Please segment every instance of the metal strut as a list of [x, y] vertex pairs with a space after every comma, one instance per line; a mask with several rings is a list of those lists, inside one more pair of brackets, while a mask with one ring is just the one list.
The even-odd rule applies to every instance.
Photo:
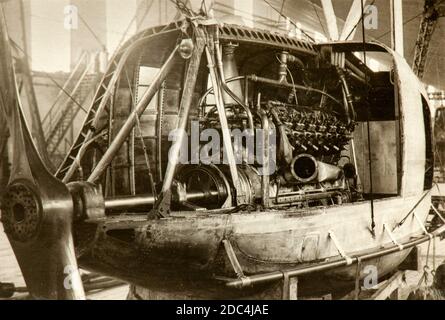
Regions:
[[391, 230], [385, 222], [383, 225], [384, 229], [390, 238], [391, 240], [395, 245], [399, 247], [399, 248], [401, 252], [404, 248], [404, 246], [397, 241], [394, 236]]
[[353, 261], [345, 252], [339, 242], [333, 231], [329, 231], [329, 236], [332, 240], [333, 241], [335, 246], [339, 253], [346, 261], [347, 265], [351, 265]]
[[282, 300], [298, 300], [298, 277], [291, 277], [289, 273], [285, 271], [283, 271], [283, 281], [282, 296]]
[[175, 141], [172, 145], [169, 155], [169, 160], [166, 168], [161, 191], [158, 200], [151, 211], [149, 212], [148, 217], [150, 219], [169, 216], [168, 215], [170, 211], [171, 197], [171, 190], [177, 166], [179, 164], [181, 147], [186, 138], [187, 133], [186, 132], [189, 116], [193, 101], [193, 92], [196, 83], [202, 56], [205, 47], [204, 32], [199, 28], [195, 28], [195, 46], [189, 62], [184, 82], [184, 87], [180, 104], [180, 114], [176, 130], [177, 134]]
[[[302, 276], [310, 273], [321, 272], [347, 266], [347, 262], [346, 259], [338, 259], [340, 260], [331, 261], [308, 266], [309, 267], [298, 267], [285, 270], [292, 277]], [[244, 287], [244, 283], [248, 283], [251, 285], [283, 279], [283, 271], [277, 271], [279, 270], [260, 274], [251, 275], [242, 281], [239, 279], [230, 280], [225, 284], [229, 287], [233, 287], [240, 288]], [[380, 248], [358, 256], [354, 256], [352, 259], [353, 262], [366, 261], [388, 255], [400, 251], [398, 246], [395, 245], [387, 248]], [[409, 240], [404, 243], [404, 248], [408, 249], [431, 240], [428, 236], [422, 236], [417, 238]], [[432, 232], [432, 236], [435, 237], [441, 236], [445, 231], [445, 224]]]
[[240, 279], [245, 277], [244, 273], [240, 264], [238, 260], [231, 244], [229, 240], [223, 240], [224, 247], [227, 254], [229, 260], [238, 278]]
[[237, 276], [238, 280], [240, 280], [242, 284], [243, 287], [250, 286], [251, 284], [250, 279], [244, 275], [244, 273], [234, 250], [229, 240], [226, 239], [222, 241], [228, 258], [234, 271]]
[[91, 139], [96, 135], [96, 131], [100, 118], [104, 111], [109, 100], [113, 94], [113, 90], [130, 55], [142, 44], [154, 37], [160, 34], [166, 34], [176, 32], [178, 29], [175, 24], [171, 24], [161, 30], [154, 28], [149, 29], [136, 37], [131, 38], [127, 44], [117, 52], [111, 60], [109, 67], [107, 71], [102, 78], [101, 83], [98, 87], [95, 96], [79, 134], [62, 164], [56, 172], [56, 177], [63, 180], [65, 183], [70, 181], [71, 177], [75, 174], [77, 167], [86, 151], [86, 146]]
[[440, 4], [444, 1], [435, 0], [425, 0], [423, 16], [420, 23], [418, 35], [414, 54], [414, 58], [412, 67], [415, 74], [421, 79], [424, 75], [427, 58], [428, 49], [439, 18], [444, 16], [445, 12], [443, 6]]
[[435, 213], [444, 224], [445, 224], [445, 219], [441, 214], [435, 207], [431, 202], [431, 207]]
[[421, 220], [418, 216], [414, 210], [413, 214], [415, 218], [425, 235], [426, 235], [431, 239], [433, 239], [433, 235], [427, 231], [427, 230], [424, 223]]

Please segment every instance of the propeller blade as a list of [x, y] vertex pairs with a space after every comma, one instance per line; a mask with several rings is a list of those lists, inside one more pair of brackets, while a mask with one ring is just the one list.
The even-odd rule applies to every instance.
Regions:
[[4, 228], [20, 267], [29, 291], [34, 298], [41, 299], [84, 299], [85, 296], [77, 264], [74, 248], [72, 232], [73, 216], [73, 203], [71, 195], [65, 184], [55, 178], [48, 170], [42, 161], [32, 140], [24, 115], [19, 97], [3, 9], [0, 6], [0, 108], [8, 124], [13, 151], [11, 174], [9, 183], [2, 197], [2, 214], [1, 218]]

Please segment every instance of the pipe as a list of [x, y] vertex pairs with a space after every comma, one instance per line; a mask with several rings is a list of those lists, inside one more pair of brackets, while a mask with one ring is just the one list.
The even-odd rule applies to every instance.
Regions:
[[[287, 83], [287, 79], [288, 71], [290, 72], [288, 67], [288, 63], [297, 64], [300, 69], [303, 70], [305, 69], [304, 62], [303, 64], [302, 60], [293, 55], [289, 54], [290, 53], [286, 51], [282, 51], [280, 54], [279, 61], [280, 63], [278, 71], [278, 81], [281, 82]], [[303, 72], [303, 76], [304, 78], [304, 74]]]
[[[274, 200], [275, 203], [279, 205], [287, 204], [292, 203], [298, 201], [309, 201], [320, 200], [330, 198], [341, 194], [337, 191], [324, 191], [326, 192], [316, 193], [301, 193], [296, 192], [284, 193], [278, 195]], [[286, 199], [284, 200], [279, 200], [281, 199]]]
[[287, 79], [288, 69], [287, 65], [288, 59], [288, 54], [286, 51], [282, 51], [284, 52], [281, 52], [279, 60], [280, 64], [278, 70], [278, 81], [281, 83], [287, 83]]
[[[242, 95], [242, 91], [240, 82], [242, 78], [235, 82], [236, 80], [227, 81], [227, 77], [229, 76], [229, 79], [235, 79], [239, 77], [238, 71], [234, 57], [234, 51], [237, 46], [230, 44], [224, 46], [224, 56], [225, 58], [223, 62], [221, 51], [219, 47], [219, 41], [217, 36], [215, 42], [215, 47], [218, 67], [221, 77], [220, 77], [223, 90], [224, 90], [223, 99], [225, 103], [236, 103], [242, 107], [247, 115], [249, 125], [249, 129], [254, 130], [253, 116], [248, 106], [242, 102], [243, 98]], [[231, 86], [226, 83], [232, 84]]]
[[236, 164], [232, 142], [226, 115], [224, 101], [222, 93], [220, 89], [217, 73], [217, 66], [215, 66], [214, 59], [210, 50], [206, 45], [205, 50], [208, 66], [210, 78], [214, 89], [215, 100], [218, 111], [221, 127], [223, 138], [223, 143], [224, 149], [226, 153], [231, 175], [233, 185], [236, 191], [236, 198], [237, 204], [244, 204], [245, 200], [245, 194], [241, 191], [240, 185], [238, 171]]
[[292, 159], [289, 169], [285, 174], [285, 179], [289, 181], [297, 180], [297, 181], [302, 183], [317, 182], [323, 182], [331, 180], [336, 180], [340, 177], [341, 173], [341, 169], [336, 166], [318, 161], [312, 155], [306, 154], [301, 154]]
[[[285, 273], [290, 277], [297, 277], [312, 273], [330, 270], [349, 265], [345, 258], [337, 261], [322, 263], [314, 266], [294, 268], [255, 275], [243, 277], [244, 278], [229, 281], [225, 284], [229, 287], [236, 288], [241, 288], [255, 284], [274, 281], [283, 279]], [[373, 251], [369, 253], [357, 256], [351, 258], [352, 263], [356, 263], [372, 259], [377, 258], [411, 248], [418, 245], [431, 240], [430, 234], [434, 238], [445, 232], [445, 224], [433, 232], [420, 238], [408, 241], [402, 244], [403, 248], [402, 250], [399, 245], [394, 245], [385, 249]]]
[[93, 183], [97, 181], [112, 161], [117, 153], [118, 152], [136, 124], [138, 119], [145, 110], [154, 96], [158, 91], [162, 83], [175, 64], [177, 56], [176, 54], [179, 47], [177, 45], [157, 74], [152, 83], [143, 96], [137, 105], [131, 113], [121, 128], [103, 156], [89, 177], [87, 181]]
[[[198, 106], [201, 108], [203, 104], [206, 99], [207, 96], [211, 93], [213, 93], [213, 87], [210, 87], [203, 95], [200, 99], [198, 103]], [[247, 76], [235, 76], [237, 77], [230, 78], [225, 80], [226, 83], [228, 83], [239, 80], [243, 79], [248, 80], [246, 77]]]
[[293, 158], [293, 148], [289, 141], [286, 131], [287, 127], [281, 121], [275, 108], [273, 104], [269, 102], [268, 104], [269, 110], [276, 128], [278, 128], [279, 136], [280, 134], [280, 139], [278, 147], [279, 149], [277, 153], [280, 160], [284, 161], [288, 165], [292, 162]]
[[[218, 40], [215, 40], [215, 47], [218, 69], [221, 76], [220, 78], [223, 83], [226, 84], [226, 79], [235, 77], [239, 75], [238, 69], [236, 63], [235, 57], [235, 53], [236, 45], [230, 43], [223, 46], [223, 52], [221, 52]], [[238, 97], [243, 98], [243, 93], [241, 85], [241, 80], [235, 82], [231, 82], [229, 86], [231, 92], [232, 92]], [[233, 99], [231, 95], [223, 94], [223, 98], [226, 103], [236, 103], [235, 99]]]
[[163, 185], [162, 188], [162, 193], [165, 193], [170, 190], [177, 165], [179, 161], [180, 150], [184, 140], [191, 106], [198, 72], [204, 47], [204, 37], [198, 29], [196, 29], [198, 33], [196, 37], [196, 45], [189, 63], [186, 77], [184, 83], [185, 88], [183, 89], [180, 107], [181, 113], [179, 117], [177, 129], [178, 135], [177, 139], [172, 146], [167, 167], [165, 172]]
[[254, 127], [253, 116], [251, 112], [249, 107], [243, 103], [241, 99], [237, 97], [235, 93], [224, 83], [226, 82], [223, 82], [221, 83], [224, 91], [238, 104], [243, 108], [246, 113], [249, 125], [249, 129], [254, 130]]
[[289, 88], [295, 88], [296, 90], [300, 90], [314, 92], [321, 94], [326, 96], [338, 104], [342, 106], [344, 105], [341, 102], [331, 95], [321, 90], [313, 88], [295, 84], [283, 83], [276, 80], [271, 79], [257, 76], [255, 75], [250, 75], [246, 77], [253, 82], [258, 82], [275, 86], [281, 86]]
[[345, 74], [341, 68], [337, 66], [337, 72], [339, 76], [340, 80], [342, 84], [343, 90], [347, 103], [345, 107], [345, 114], [347, 115], [348, 119], [348, 123], [350, 123], [352, 119], [353, 120], [355, 121], [356, 117], [352, 94], [350, 92], [349, 87], [346, 80]]
[[[228, 83], [239, 80], [244, 79], [249, 80], [255, 82], [265, 83], [271, 85], [278, 86], [282, 86], [290, 88], [293, 88], [294, 86], [293, 84], [285, 83], [281, 83], [276, 80], [271, 79], [257, 76], [255, 75], [250, 75], [246, 76], [239, 76], [227, 79], [226, 78], [226, 83]], [[299, 85], [295, 85], [296, 89], [306, 91], [316, 92], [326, 96], [338, 104], [342, 106], [344, 105], [334, 97], [327, 93], [321, 90], [309, 87]], [[199, 106], [201, 107], [205, 100], [208, 95], [213, 92], [213, 87], [207, 90], [201, 98], [199, 102]]]
[[305, 66], [302, 60], [293, 55], [289, 54], [288, 55], [288, 62], [293, 64], [297, 64], [298, 65], [300, 69], [304, 70], [305, 68]]
[[270, 128], [269, 119], [266, 112], [261, 109], [258, 111], [260, 116], [262, 125], [263, 140], [262, 151], [262, 176], [261, 174], [262, 182], [262, 198], [263, 204], [265, 208], [270, 208], [270, 196], [269, 192], [270, 186], [270, 169], [269, 165], [270, 157], [270, 147], [269, 134]]
[[[127, 196], [105, 199], [105, 210], [126, 210], [137, 209], [139, 208], [144, 209], [148, 206], [153, 206], [156, 200], [153, 195], [141, 195], [137, 196]], [[177, 203], [182, 203], [186, 201], [195, 200], [207, 199], [211, 200], [219, 196], [221, 194], [217, 191], [210, 191], [206, 192], [195, 192], [187, 193], [184, 200], [177, 199]]]

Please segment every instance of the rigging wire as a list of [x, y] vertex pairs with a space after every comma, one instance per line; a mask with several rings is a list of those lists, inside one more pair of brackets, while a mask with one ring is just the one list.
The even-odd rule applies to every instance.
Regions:
[[287, 16], [282, 13], [272, 5], [266, 0], [263, 0], [263, 2], [264, 2], [276, 12], [282, 17], [288, 20], [295, 28], [300, 30], [310, 41], [315, 42], [314, 38], [312, 37], [300, 27], [291, 19]]
[[[140, 9], [142, 9], [142, 6], [146, 4], [146, 2], [145, 1], [141, 1], [136, 9], [136, 11], [134, 15], [130, 21], [129, 22], [127, 27], [122, 35], [121, 39], [120, 39], [116, 48], [120, 48], [121, 46], [124, 42], [134, 22], [136, 22]], [[144, 21], [148, 14], [152, 6], [153, 6], [154, 0], [151, 0], [151, 2], [147, 4], [141, 18], [140, 19], [139, 23], [145, 22]]]
[[[88, 113], [88, 111], [68, 92], [48, 73], [44, 71], [42, 71], [42, 72], [46, 78], [47, 77], [54, 85], [68, 96], [80, 109], [86, 113]], [[25, 58], [25, 59], [29, 59], [27, 60], [32, 63], [32, 59], [31, 58], [14, 40], [10, 38], [10, 40], [11, 44], [17, 48], [18, 50], [22, 52]]]
[[[422, 10], [422, 12], [408, 19], [403, 22], [403, 25], [405, 25], [411, 22], [424, 14], [424, 10]], [[378, 40], [389, 34], [391, 31], [392, 30], [388, 30], [388, 31], [382, 34], [375, 39]], [[443, 3], [445, 0], [440, 0], [439, 2], [435, 4], [436, 7]]]
[[[292, 73], [286, 64], [286, 68], [287, 72], [291, 79], [292, 85], [293, 85], [292, 90], [294, 97], [294, 99], [297, 105], [299, 104], [297, 95], [296, 88], [294, 80]], [[275, 56], [279, 63], [282, 64], [284, 63], [280, 60], [280, 59], [277, 54]], [[322, 97], [324, 97], [323, 94]]]
[[[187, 3], [189, 3], [189, 0], [188, 0], [185, 2], [181, 0], [170, 0], [184, 16], [190, 19], [192, 19], [198, 15], [198, 14], [188, 7]], [[201, 4], [202, 6], [202, 1]]]
[[83, 22], [87, 29], [88, 29], [95, 39], [100, 45], [104, 51], [104, 52], [108, 52], [107, 49], [106, 45], [104, 44], [96, 33], [90, 26], [82, 16], [79, 12], [78, 15], [78, 16], [82, 22]]
[[[314, 2], [310, 1], [318, 19], [320, 25], [323, 31], [325, 37], [328, 38], [329, 38], [329, 37], [325, 29], [324, 25], [321, 20], [320, 15], [319, 15], [316, 7]], [[331, 40], [335, 40], [337, 39], [333, 39]]]
[[[136, 125], [138, 129], [139, 137], [144, 154], [144, 160], [145, 160], [148, 172], [150, 185], [154, 198], [157, 200], [158, 197], [151, 168], [148, 152], [144, 139], [142, 129], [140, 124], [140, 120], [138, 115], [137, 114], [135, 118], [136, 120]], [[135, 94], [132, 89], [132, 87], [128, 74], [127, 70], [125, 70], [126, 78], [128, 86], [129, 86], [129, 90], [132, 101], [132, 107], [133, 111], [136, 107], [138, 98]], [[137, 88], [134, 89], [137, 90]]]
[[[352, 29], [348, 35], [345, 39], [345, 41], [349, 39], [349, 38], [353, 33], [355, 29], [356, 31], [356, 29], [360, 23], [364, 23], [364, 17], [365, 19], [364, 12], [364, 4], [362, 3], [363, 8], [361, 18], [359, 20]], [[371, 6], [375, 4], [375, 0], [373, 0], [369, 6]]]
[[[375, 234], [375, 220], [374, 203], [373, 186], [373, 182], [372, 173], [373, 175], [372, 166], [371, 144], [370, 123], [370, 109], [368, 105], [367, 112], [367, 127], [368, 149], [368, 154], [369, 176], [370, 194], [371, 216], [371, 231], [374, 236]], [[366, 34], [364, 20], [364, 0], [361, 0], [361, 21], [362, 33], [363, 55], [363, 61], [365, 65], [367, 65], [366, 44]], [[365, 97], [368, 98], [368, 68], [365, 71]]]
[[282, 3], [278, 18], [277, 22], [279, 23], [281, 19], [284, 7], [286, 0], [283, 0]]

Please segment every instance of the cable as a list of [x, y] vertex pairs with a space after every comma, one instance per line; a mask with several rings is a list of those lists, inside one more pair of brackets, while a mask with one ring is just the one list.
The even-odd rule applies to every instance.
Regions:
[[[403, 22], [403, 25], [405, 25], [421, 16], [425, 13], [425, 10], [422, 11], [422, 12], [408, 19]], [[385, 36], [391, 32], [391, 30], [389, 30], [378, 37], [374, 40], [378, 40]], [[434, 6], [437, 6], [444, 2], [445, 0], [441, 0]]]
[[[140, 123], [139, 116], [136, 116], [136, 125], [138, 129], [139, 136], [142, 148], [144, 153], [144, 157], [148, 171], [149, 179], [151, 188], [155, 199], [157, 200], [158, 197], [156, 189], [152, 172], [147, 148], [144, 139], [142, 129]], [[135, 97], [132, 89], [130, 88], [132, 87], [130, 81], [127, 70], [125, 70], [126, 77], [127, 83], [129, 87], [130, 94], [133, 104], [132, 109], [134, 110], [136, 108], [137, 102], [137, 97]], [[137, 90], [137, 88], [134, 89]]]
[[[54, 83], [57, 88], [58, 88], [66, 94], [80, 109], [86, 113], [88, 113], [88, 111], [67, 92], [63, 87], [59, 85], [59, 83], [46, 72], [45, 71], [41, 71], [44, 75]], [[11, 43], [19, 50], [24, 54], [25, 58], [26, 59], [28, 59], [32, 64], [32, 60], [30, 56], [26, 54], [22, 48], [13, 40], [10, 38]]]
[[107, 52], [107, 50], [106, 46], [101, 40], [95, 32], [89, 25], [83, 17], [78, 12], [78, 16], [80, 19], [96, 40], [102, 47], [105, 52]]
[[277, 22], [279, 23], [281, 19], [282, 15], [282, 14], [286, 0], [283, 0], [282, 3], [279, 15], [278, 20]]
[[[364, 19], [364, 9], [362, 12], [362, 15], [360, 19], [353, 28], [345, 39], [345, 41], [349, 39], [349, 37], [353, 34], [354, 30], [356, 30], [357, 27], [360, 22], [365, 22], [363, 21]], [[376, 0], [373, 0], [371, 4], [368, 6], [370, 6], [374, 5], [375, 1]]]
[[[139, 12], [142, 7], [146, 3], [143, 1], [141, 1], [136, 9], [136, 11], [134, 15], [128, 24], [128, 25], [123, 34], [116, 47], [116, 48], [120, 48], [130, 30], [131, 27], [137, 18]], [[154, 2], [154, 0], [150, 0], [152, 1], [147, 5], [143, 14], [140, 20], [140, 23], [144, 21]]]
[[314, 38], [312, 37], [300, 27], [292, 20], [287, 16], [283, 14], [273, 6], [266, 0], [262, 0], [270, 7], [282, 17], [288, 19], [291, 24], [296, 28], [300, 30], [307, 38], [313, 42], [315, 42]]
[[[289, 75], [291, 79], [292, 85], [293, 85], [292, 89], [294, 96], [295, 101], [297, 105], [299, 104], [297, 95], [296, 88], [293, 76], [286, 63], [286, 68], [287, 72]], [[280, 59], [277, 54], [275, 56], [279, 63], [282, 64], [284, 64], [283, 63]]]
[[[371, 145], [370, 122], [370, 109], [368, 105], [367, 112], [367, 127], [368, 149], [369, 176], [370, 191], [371, 219], [371, 231], [374, 236], [375, 234], [375, 228], [376, 224], [375, 224], [374, 201], [373, 191], [372, 164]], [[364, 20], [364, 0], [361, 0], [361, 19], [362, 33], [363, 55], [363, 60], [365, 65], [367, 65], [366, 44], [366, 36]], [[365, 71], [365, 92], [366, 98], [368, 95], [368, 68]]]
[[[319, 15], [316, 7], [314, 2], [312, 1], [310, 1], [315, 12], [321, 27], [322, 27], [323, 32], [325, 36], [325, 37], [329, 38], [329, 37], [326, 31]], [[338, 40], [336, 39], [331, 39], [334, 40]]]
[[186, 3], [181, 0], [170, 0], [184, 16], [190, 19], [191, 19], [195, 18], [198, 14], [193, 11], [192, 9], [188, 8], [187, 3]]

